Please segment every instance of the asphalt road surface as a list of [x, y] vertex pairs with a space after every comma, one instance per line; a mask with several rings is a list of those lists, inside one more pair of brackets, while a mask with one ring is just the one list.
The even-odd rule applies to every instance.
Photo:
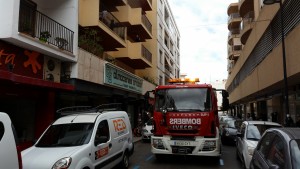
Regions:
[[171, 155], [166, 157], [162, 160], [157, 160], [151, 152], [150, 142], [146, 143], [140, 141], [140, 142], [135, 143], [135, 150], [134, 154], [130, 158], [129, 169], [200, 169], [198, 168], [205, 169], [217, 169], [221, 168], [232, 169], [242, 169], [241, 162], [238, 161], [236, 157], [236, 150], [235, 146], [230, 146], [222, 145], [222, 155], [220, 159], [208, 157], [183, 156], [178, 156]]

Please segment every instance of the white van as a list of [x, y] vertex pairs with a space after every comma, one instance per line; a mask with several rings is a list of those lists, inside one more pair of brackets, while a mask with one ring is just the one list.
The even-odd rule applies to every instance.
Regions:
[[21, 155], [19, 150], [17, 147], [17, 136], [9, 116], [5, 113], [4, 112], [0, 112], [0, 168], [3, 169], [22, 169], [22, 164]]
[[[129, 162], [129, 156], [133, 153], [134, 147], [131, 127], [127, 113], [123, 111], [113, 110], [99, 110], [99, 107], [97, 108], [81, 111], [77, 114], [68, 115], [58, 119], [51, 125], [48, 128], [39, 139], [36, 144], [22, 152], [23, 168], [26, 169], [40, 169], [42, 168], [53, 169], [109, 169], [119, 164], [118, 168], [128, 168]], [[69, 113], [75, 113], [72, 108], [70, 109], [64, 109]]]

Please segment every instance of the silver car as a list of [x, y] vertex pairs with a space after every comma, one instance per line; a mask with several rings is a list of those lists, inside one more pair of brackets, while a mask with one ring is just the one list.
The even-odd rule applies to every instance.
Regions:
[[280, 124], [272, 122], [266, 121], [244, 121], [241, 125], [238, 131], [237, 136], [236, 147], [237, 147], [236, 151], [237, 157], [242, 162], [243, 168], [249, 169], [250, 163], [254, 150], [256, 147], [262, 135], [265, 131], [266, 130], [270, 128], [282, 127]]
[[148, 120], [145, 124], [142, 129], [142, 139], [145, 143], [145, 141], [150, 141], [151, 137], [153, 134], [151, 131], [153, 128], [153, 119], [149, 119], [151, 120]]

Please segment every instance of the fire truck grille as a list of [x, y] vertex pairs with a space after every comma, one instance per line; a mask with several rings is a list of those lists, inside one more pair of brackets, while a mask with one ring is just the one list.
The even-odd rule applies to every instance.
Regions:
[[174, 133], [175, 134], [179, 133], [186, 134], [197, 134], [198, 132], [198, 130], [168, 130], [169, 133]]
[[184, 137], [176, 136], [172, 136], [171, 140], [184, 140], [191, 141], [195, 141], [195, 137]]
[[171, 146], [172, 150], [172, 153], [177, 154], [192, 154], [193, 151], [195, 147], [185, 146]]

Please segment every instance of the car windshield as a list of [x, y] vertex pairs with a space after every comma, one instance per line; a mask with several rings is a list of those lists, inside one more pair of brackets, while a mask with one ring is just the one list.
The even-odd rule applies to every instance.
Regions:
[[290, 145], [291, 157], [293, 169], [300, 169], [300, 157], [299, 159], [300, 155], [300, 139], [298, 139], [290, 141]]
[[268, 128], [281, 127], [279, 126], [274, 125], [258, 124], [249, 124], [247, 128], [247, 131], [246, 136], [248, 140], [251, 140], [258, 141], [261, 137], [265, 130], [270, 129]]
[[190, 112], [193, 111], [210, 111], [212, 106], [211, 103], [210, 91], [206, 88], [177, 88], [175, 89], [162, 89], [157, 91], [156, 94], [155, 110], [161, 112], [165, 110], [166, 111]]
[[52, 125], [49, 128], [42, 137], [36, 145], [36, 147], [62, 147], [77, 146], [81, 145], [86, 144], [89, 142], [92, 132], [94, 125], [93, 123], [71, 123], [67, 124]]
[[228, 120], [227, 123], [226, 127], [231, 128], [235, 128], [235, 120]]

